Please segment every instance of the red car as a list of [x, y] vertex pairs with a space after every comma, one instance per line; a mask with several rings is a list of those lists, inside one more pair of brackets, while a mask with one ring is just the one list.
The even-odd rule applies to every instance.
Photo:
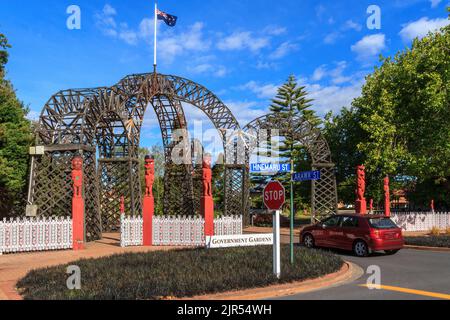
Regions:
[[355, 252], [356, 256], [363, 257], [367, 256], [374, 251], [384, 251], [388, 254], [394, 254], [404, 247], [404, 241], [402, 231], [390, 218], [384, 216], [364, 215], [351, 214], [347, 215], [335, 215], [315, 225], [304, 228], [301, 233], [301, 241], [307, 248], [320, 247], [336, 248]]

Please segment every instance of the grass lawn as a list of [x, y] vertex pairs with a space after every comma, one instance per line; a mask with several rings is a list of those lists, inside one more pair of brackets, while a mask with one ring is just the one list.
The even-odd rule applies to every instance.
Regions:
[[289, 265], [289, 246], [282, 246], [282, 277], [280, 281], [272, 275], [272, 246], [264, 247], [234, 248], [208, 250], [204, 249], [186, 249], [166, 252], [160, 251], [141, 254], [127, 254], [98, 259], [81, 260], [70, 264], [79, 266], [81, 270], [81, 290], [71, 291], [66, 288], [67, 276], [66, 271], [67, 265], [32, 271], [18, 283], [17, 287], [25, 299], [64, 299], [120, 299], [131, 300], [160, 299], [164, 297], [184, 297], [242, 289], [261, 287], [273, 284], [284, 283], [315, 278], [338, 271], [344, 262], [334, 254], [300, 247], [295, 248], [296, 265]]
[[429, 236], [409, 237], [405, 237], [405, 243], [408, 245], [420, 246], [437, 247], [443, 247], [450, 248], [450, 235], [441, 235], [439, 236]]

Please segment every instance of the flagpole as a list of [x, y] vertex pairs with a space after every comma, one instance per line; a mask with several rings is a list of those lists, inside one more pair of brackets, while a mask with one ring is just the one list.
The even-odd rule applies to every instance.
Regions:
[[154, 21], [154, 66], [154, 73], [156, 73], [157, 61], [157, 1], [155, 1]]

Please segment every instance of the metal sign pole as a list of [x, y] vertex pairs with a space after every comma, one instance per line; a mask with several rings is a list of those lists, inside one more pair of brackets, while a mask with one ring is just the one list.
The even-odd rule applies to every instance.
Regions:
[[294, 163], [292, 159], [291, 160], [291, 164], [290, 183], [290, 261], [293, 266], [294, 262], [294, 220], [295, 216], [294, 203], [294, 188], [293, 181], [294, 167]]
[[276, 210], [274, 214], [273, 221], [273, 268], [274, 276], [275, 274], [279, 280], [281, 275], [280, 242], [280, 210]]

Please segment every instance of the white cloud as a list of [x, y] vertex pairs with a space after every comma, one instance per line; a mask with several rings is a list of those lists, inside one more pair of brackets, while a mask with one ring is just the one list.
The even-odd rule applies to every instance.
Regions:
[[315, 69], [315, 70], [312, 76], [312, 80], [315, 81], [319, 81], [321, 80], [325, 77], [327, 73], [326, 67], [327, 66], [323, 65]]
[[[183, 33], [179, 31], [175, 32], [170, 29], [165, 31], [161, 28], [159, 32], [158, 47], [158, 53], [161, 60], [166, 63], [170, 63], [178, 56], [188, 52], [204, 52], [209, 50], [211, 46], [211, 41], [204, 36], [204, 24], [201, 22], [197, 22], [186, 29]], [[139, 25], [139, 37], [151, 44], [153, 44], [154, 34], [154, 19], [144, 18]]]
[[315, 69], [312, 76], [311, 75], [311, 80], [316, 82], [324, 79], [328, 77], [333, 84], [341, 84], [346, 83], [351, 81], [353, 77], [351, 76], [345, 76], [343, 74], [347, 67], [347, 61], [338, 61], [333, 69], [327, 69], [327, 65], [322, 65]]
[[416, 21], [411, 22], [403, 26], [403, 27], [399, 34], [404, 42], [408, 42], [412, 40], [417, 37], [420, 39], [427, 35], [430, 32], [436, 31], [443, 27], [447, 26], [450, 22], [447, 18], [428, 19], [428, 17], [423, 17]]
[[386, 47], [385, 40], [385, 35], [380, 33], [381, 34], [376, 34], [363, 37], [362, 39], [355, 44], [351, 46], [351, 50], [356, 53], [359, 60], [364, 61], [371, 60], [382, 52]]
[[328, 86], [322, 86], [318, 84], [307, 84], [306, 89], [309, 93], [308, 98], [313, 99], [313, 109], [320, 115], [324, 115], [330, 111], [336, 112], [340, 110], [345, 106], [350, 106], [350, 105], [354, 98], [358, 97], [361, 93], [362, 82], [360, 82], [347, 86], [340, 86], [336, 85]]
[[263, 85], [259, 84], [255, 81], [250, 81], [244, 85], [239, 87], [240, 90], [249, 90], [255, 94], [256, 94], [258, 98], [263, 99], [270, 99], [274, 98], [277, 93], [278, 89], [281, 85], [267, 84]]
[[328, 34], [327, 34], [324, 39], [324, 43], [327, 44], [334, 44], [342, 35], [338, 32], [332, 32]]
[[193, 67], [188, 67], [188, 71], [189, 71], [195, 74], [210, 74], [216, 77], [221, 78], [227, 75], [228, 74], [228, 70], [225, 66], [221, 65], [214, 65], [210, 63], [202, 63], [204, 64], [199, 64]]
[[253, 52], [257, 52], [263, 48], [269, 46], [270, 42], [268, 37], [254, 37], [252, 33], [247, 31], [245, 32], [236, 32], [220, 40], [217, 45], [218, 49], [225, 51], [240, 50], [248, 49]]
[[258, 103], [253, 101], [226, 101], [225, 103], [227, 106], [236, 117], [239, 123], [244, 126], [255, 119], [267, 114], [266, 106], [262, 106]]
[[264, 29], [264, 33], [273, 36], [277, 36], [282, 35], [287, 33], [287, 28], [283, 27], [275, 26], [270, 25], [272, 26], [268, 26]]
[[354, 20], [347, 20], [344, 25], [343, 29], [346, 30], [350, 30], [361, 31], [362, 29], [361, 23], [360, 25], [359, 23], [352, 21]]
[[433, 8], [437, 7], [442, 1], [443, 0], [430, 0], [431, 6]]
[[130, 29], [126, 23], [122, 23], [118, 24], [115, 18], [117, 14], [117, 10], [108, 4], [106, 4], [103, 8], [101, 12], [95, 14], [94, 18], [96, 22], [96, 26], [107, 36], [120, 39], [130, 45], [136, 45], [138, 41], [138, 34], [134, 31]]
[[275, 59], [280, 59], [286, 56], [292, 52], [298, 49], [298, 45], [295, 44], [288, 41], [287, 41], [283, 43], [269, 56], [271, 60], [272, 59], [277, 60]]

